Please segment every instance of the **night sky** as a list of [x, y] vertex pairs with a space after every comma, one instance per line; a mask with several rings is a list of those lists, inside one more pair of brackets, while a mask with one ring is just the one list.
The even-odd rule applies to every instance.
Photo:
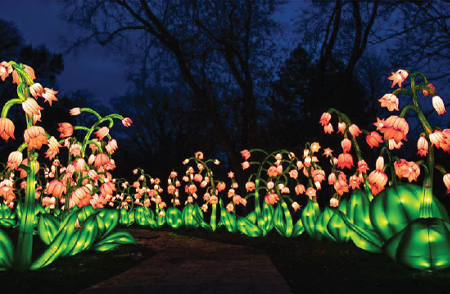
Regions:
[[[118, 63], [114, 62], [106, 56], [106, 50], [100, 46], [95, 44], [90, 44], [86, 49], [79, 53], [79, 57], [72, 54], [63, 54], [64, 64], [64, 70], [60, 76], [58, 76], [56, 90], [60, 91], [60, 95], [80, 89], [86, 89], [93, 93], [95, 99], [107, 101], [115, 96], [125, 94], [127, 84], [124, 73]], [[53, 53], [63, 53], [62, 45], [59, 40], [61, 36], [71, 32], [68, 24], [59, 18], [59, 15], [62, 3], [58, 1], [16, 1], [0, 1], [0, 17], [5, 20], [14, 22], [22, 35], [26, 44], [30, 44], [37, 47], [43, 44]]]
[[[94, 99], [99, 100], [101, 104], [108, 106], [110, 99], [123, 95], [132, 84], [126, 81], [126, 75], [117, 55], [108, 54], [107, 49], [92, 42], [75, 56], [73, 53], [63, 54], [64, 64], [64, 71], [58, 76], [56, 90], [60, 92], [59, 96], [81, 89], [87, 89], [94, 95]], [[34, 48], [44, 44], [52, 53], [64, 53], [64, 47], [61, 43], [61, 36], [70, 36], [72, 28], [59, 17], [63, 6], [63, 1], [46, 1], [0, 0], [0, 18], [9, 21], [13, 21], [22, 35], [26, 44], [31, 44]], [[305, 4], [300, 1], [289, 1], [281, 11], [272, 16], [283, 25], [283, 30], [286, 35], [283, 39], [279, 39], [280, 45], [285, 45], [292, 50], [297, 44], [292, 33], [294, 17], [299, 5]], [[290, 52], [281, 53], [288, 58]]]
[[[77, 90], [86, 89], [92, 93], [96, 102], [107, 107], [113, 97], [122, 96], [134, 85], [126, 80], [126, 68], [120, 60], [120, 56], [116, 54], [108, 54], [107, 48], [102, 47], [94, 42], [92, 42], [79, 51], [77, 56], [72, 52], [64, 53], [65, 46], [62, 42], [62, 35], [69, 40], [74, 28], [61, 19], [60, 15], [63, 7], [63, 1], [46, 1], [0, 0], [0, 18], [9, 21], [13, 21], [24, 38], [25, 45], [30, 44], [36, 47], [44, 45], [53, 53], [63, 53], [64, 65], [64, 71], [57, 78], [55, 90], [59, 91], [59, 97]], [[296, 17], [300, 14], [298, 10], [310, 4], [304, 1], [294, 0], [287, 2], [273, 17], [282, 26], [283, 36], [273, 36], [280, 45], [280, 50], [278, 66], [282, 65], [284, 60], [288, 58], [290, 53], [300, 42], [299, 38], [293, 31], [296, 27]], [[438, 85], [438, 91], [447, 103], [446, 97], [449, 92], [440, 81]], [[437, 124], [444, 128], [449, 122], [449, 116], [439, 117]], [[384, 52], [390, 43], [386, 43], [375, 47], [376, 52]], [[432, 111], [431, 103], [426, 103], [425, 110]], [[386, 82], [386, 91], [389, 91], [389, 82]], [[440, 72], [448, 69], [439, 69]], [[387, 77], [390, 72], [385, 72]], [[438, 115], [433, 115], [435, 119]]]

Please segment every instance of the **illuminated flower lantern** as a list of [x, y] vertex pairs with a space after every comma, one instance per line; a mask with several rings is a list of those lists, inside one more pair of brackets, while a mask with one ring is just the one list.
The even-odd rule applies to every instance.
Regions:
[[[0, 230], [0, 270], [13, 270], [17, 272], [24, 272], [28, 270], [36, 270], [48, 265], [58, 258], [73, 255], [85, 250], [92, 249], [100, 251], [110, 250], [120, 244], [135, 243], [133, 238], [128, 232], [112, 232], [118, 223], [118, 210], [101, 210], [103, 202], [101, 197], [95, 193], [100, 189], [87, 177], [86, 166], [84, 159], [86, 145], [90, 142], [90, 135], [102, 123], [107, 121], [112, 128], [114, 118], [123, 118], [116, 114], [103, 118], [94, 111], [89, 109], [79, 110], [95, 113], [99, 121], [90, 128], [84, 127], [73, 127], [67, 123], [60, 125], [61, 136], [69, 139], [59, 141], [45, 131], [43, 127], [37, 125], [41, 120], [41, 98], [51, 106], [53, 101], [57, 101], [55, 90], [43, 87], [38, 83], [34, 83], [34, 70], [29, 66], [11, 61], [0, 63], [0, 74], [3, 81], [12, 73], [13, 84], [17, 84], [17, 98], [8, 100], [2, 108], [0, 123], [0, 137], [6, 141], [10, 138], [14, 138], [14, 123], [6, 117], [11, 107], [20, 104], [25, 114], [26, 126], [24, 133], [24, 143], [9, 155], [5, 173], [6, 178], [0, 184], [0, 193], [3, 198], [3, 203], [0, 208], [0, 224], [4, 225], [12, 215], [16, 215], [20, 223], [17, 243], [15, 247], [5, 231]], [[39, 152], [44, 146], [48, 147], [45, 157], [53, 161], [51, 167], [45, 167], [45, 179], [53, 179], [45, 188], [41, 187], [39, 156]], [[35, 231], [48, 247], [40, 252], [38, 257], [32, 262], [33, 235]], [[55, 159], [63, 144], [70, 149], [69, 161], [66, 166], [62, 167], [59, 159]], [[14, 172], [20, 172], [20, 178], [27, 178], [19, 184], [26, 197], [15, 197]], [[73, 130], [83, 130], [87, 133], [81, 147], [72, 136]], [[101, 178], [106, 178], [108, 167], [102, 167]], [[13, 208], [17, 202], [14, 213], [10, 214], [5, 211], [7, 204], [9, 209]], [[80, 148], [69, 148], [73, 145]]]
[[[412, 98], [414, 104], [404, 107], [400, 114], [399, 118], [394, 117], [392, 123], [397, 126], [386, 124], [386, 136], [391, 136], [397, 140], [405, 138], [404, 123], [399, 121], [409, 110], [416, 113], [425, 131], [419, 138], [418, 147], [418, 154], [427, 158], [422, 162], [425, 172], [425, 176], [422, 187], [408, 183], [398, 183], [380, 192], [371, 204], [370, 211], [372, 223], [386, 243], [382, 246], [386, 254], [397, 261], [414, 268], [432, 270], [437, 270], [450, 267], [450, 227], [448, 214], [443, 206], [433, 194], [433, 177], [435, 168], [446, 174], [445, 169], [434, 162], [434, 147], [441, 148], [446, 151], [449, 141], [444, 135], [441, 139], [436, 138], [437, 130], [429, 124], [418, 105], [417, 91], [423, 89], [425, 96], [430, 92], [433, 97], [437, 97], [435, 88], [430, 86], [425, 76], [418, 72], [412, 73], [405, 71], [411, 76], [411, 91], [402, 89], [396, 89], [392, 95], [409, 94]], [[399, 160], [394, 164], [396, 177], [407, 178], [409, 182], [416, 179], [421, 170], [414, 162], [410, 163], [404, 160]], [[434, 98], [432, 103], [439, 115], [443, 114], [445, 110], [439, 100]], [[424, 81], [424, 85], [418, 84], [416, 80], [420, 76]], [[395, 175], [392, 179], [395, 183]]]
[[[236, 232], [236, 217], [230, 213], [233, 209], [234, 205], [229, 203], [226, 208], [221, 198], [227, 186], [223, 181], [214, 180], [214, 176], [209, 164], [219, 165], [220, 161], [216, 159], [204, 159], [203, 153], [199, 151], [195, 153], [193, 157], [187, 159], [182, 163], [186, 165], [190, 162], [195, 163], [196, 169], [192, 166], [187, 166], [186, 174], [183, 178], [185, 185], [185, 192], [188, 196], [181, 216], [182, 222], [186, 227], [194, 228], [199, 226], [209, 231], [216, 231], [219, 226], [224, 225], [229, 232]], [[200, 207], [196, 204], [201, 198], [197, 195], [203, 192], [203, 198], [204, 204]], [[228, 192], [228, 198], [235, 196], [234, 198], [241, 197], [230, 192], [235, 191], [231, 188]], [[205, 221], [204, 216], [210, 210], [209, 224]], [[230, 172], [228, 177], [233, 178], [234, 173]], [[236, 185], [233, 180], [232, 186]], [[242, 203], [246, 202], [245, 198]], [[171, 176], [174, 176], [173, 171]]]
[[[237, 229], [242, 233], [252, 237], [264, 236], [274, 229], [281, 235], [285, 237], [294, 237], [303, 233], [304, 229], [302, 219], [298, 218], [294, 224], [294, 217], [287, 203], [291, 202], [290, 206], [294, 210], [294, 214], [299, 216], [300, 204], [290, 197], [291, 190], [289, 186], [290, 181], [295, 182], [293, 191], [297, 196], [306, 192], [306, 190], [299, 177], [300, 171], [307, 177], [309, 176], [307, 169], [311, 169], [316, 163], [317, 158], [305, 155], [310, 152], [317, 152], [320, 148], [319, 143], [314, 143], [305, 150], [304, 158], [308, 167], [306, 169], [302, 161], [297, 158], [294, 153], [284, 150], [280, 150], [268, 153], [261, 149], [244, 150], [241, 153], [245, 161], [242, 165], [244, 170], [250, 169], [250, 167], [257, 167], [256, 173], [251, 174], [245, 186], [247, 194], [244, 198], [254, 197], [255, 210], [251, 212], [245, 217], [236, 216]], [[257, 161], [248, 161], [250, 157], [257, 157], [261, 154], [263, 156], [261, 162]]]
[[179, 196], [179, 192], [176, 186], [178, 182], [177, 178], [177, 174], [176, 172], [172, 172], [168, 180], [168, 186], [167, 190], [168, 194], [172, 195], [173, 197], [171, 201], [173, 206], [168, 208], [166, 212], [166, 223], [170, 226], [175, 229], [178, 229], [182, 224], [182, 215], [181, 211], [176, 208], [177, 205], [180, 205], [180, 202], [178, 198]]

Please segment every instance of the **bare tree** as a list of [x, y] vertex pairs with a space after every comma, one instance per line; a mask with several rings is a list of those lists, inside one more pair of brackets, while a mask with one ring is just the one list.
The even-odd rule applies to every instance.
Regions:
[[[231, 167], [235, 171], [238, 182], [243, 186], [245, 180], [241, 174], [239, 150], [256, 144], [258, 137], [255, 82], [262, 74], [267, 64], [265, 57], [270, 56], [270, 35], [277, 26], [269, 17], [280, 2], [276, 0], [254, 2], [256, 1], [135, 1], [117, 0], [115, 1], [97, 1], [67, 2], [64, 11], [65, 19], [83, 29], [85, 34], [76, 44], [95, 41], [102, 45], [110, 45], [123, 50], [129, 50], [131, 46], [127, 42], [138, 43], [139, 49], [148, 48], [154, 44], [159, 49], [170, 54], [176, 65], [178, 70], [191, 93], [190, 97], [194, 99], [193, 103], [210, 122], [217, 140], [228, 156]], [[230, 96], [239, 101], [237, 110], [241, 113], [237, 129], [229, 129], [230, 121], [222, 112], [221, 105]]]
[[331, 2], [315, 1], [303, 11], [299, 23], [299, 32], [304, 45], [318, 62], [317, 94], [318, 98], [313, 106], [317, 111], [321, 111], [320, 102], [323, 96], [327, 94], [322, 92], [326, 72], [330, 63], [333, 58], [342, 61], [345, 67], [341, 85], [336, 92], [343, 105], [351, 105], [353, 101], [350, 100], [351, 86], [358, 63], [366, 50], [374, 32], [374, 27], [380, 26], [384, 18], [389, 12], [388, 8], [392, 8], [394, 4], [389, 1], [381, 2], [377, 0], [364, 2], [360, 1], [348, 1], [336, 0]]

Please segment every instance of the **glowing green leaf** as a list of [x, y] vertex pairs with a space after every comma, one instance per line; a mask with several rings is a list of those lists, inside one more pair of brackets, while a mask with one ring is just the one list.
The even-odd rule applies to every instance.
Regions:
[[294, 227], [292, 237], [296, 237], [300, 235], [305, 231], [302, 221], [301, 217], [295, 224]]
[[98, 236], [99, 231], [97, 221], [96, 215], [91, 215], [82, 225], [82, 227], [78, 229], [78, 234], [74, 234], [67, 236], [65, 241], [68, 245], [68, 248], [72, 248], [66, 255], [74, 255], [79, 253], [90, 248], [95, 242]]
[[195, 220], [199, 225], [201, 227], [204, 229], [209, 230], [207, 231], [212, 231], [211, 225], [206, 223], [204, 220], [203, 215], [200, 214], [196, 211], [195, 210], [193, 216]]
[[279, 204], [278, 204], [273, 216], [274, 222], [275, 227], [279, 234], [285, 237], [290, 237], [292, 234], [293, 230], [293, 226], [292, 217], [290, 213], [286, 204], [283, 199], [281, 199]]
[[328, 239], [334, 241], [336, 241], [334, 237], [329, 233], [328, 228], [328, 224], [330, 220], [334, 213], [334, 212], [331, 208], [327, 207], [326, 207], [322, 213], [320, 214], [316, 220], [315, 225], [315, 230], [321, 234]]
[[258, 220], [258, 225], [263, 231], [263, 235], [265, 235], [273, 229], [275, 225], [274, 218], [274, 212], [275, 210], [273, 206], [267, 204], [264, 200], [263, 204], [262, 213], [262, 219]]
[[128, 212], [125, 208], [121, 208], [120, 211], [120, 215], [119, 222], [121, 225], [125, 225], [128, 226], [133, 224], [135, 219], [134, 214], [135, 216], [135, 211], [134, 209]]
[[346, 197], [341, 197], [341, 200], [340, 198], [338, 209], [344, 213], [345, 214], [347, 214], [348, 198]]
[[352, 192], [351, 196], [347, 205], [347, 209], [346, 214], [351, 222], [361, 228], [368, 230], [373, 230], [373, 227], [371, 223], [369, 212], [370, 203], [368, 197], [364, 191], [360, 189], [357, 189]]
[[32, 264], [30, 269], [35, 270], [43, 267], [48, 265], [60, 256], [64, 256], [64, 253], [70, 251], [71, 248], [68, 248], [67, 239], [66, 237], [74, 234], [75, 230], [75, 226], [78, 216], [78, 211], [75, 210], [70, 213], [63, 221], [56, 236], [49, 246]]
[[16, 225], [16, 221], [17, 222], [15, 218], [16, 217], [16, 213], [15, 212], [13, 213], [11, 209], [4, 203], [2, 203], [0, 207], [0, 226], [7, 228], [10, 228]]
[[235, 233], [237, 232], [236, 219], [234, 215], [228, 212], [224, 206], [222, 199], [220, 199], [220, 210], [221, 216], [220, 223], [225, 226], [226, 229], [231, 233]]
[[374, 231], [370, 231], [362, 228], [358, 226], [351, 222], [347, 216], [340, 211], [338, 209], [335, 213], [339, 213], [342, 219], [347, 226], [349, 230], [351, 230], [350, 236], [355, 245], [361, 249], [375, 253], [383, 252], [381, 248], [383, 244], [379, 236]]
[[188, 228], [196, 228], [200, 225], [198, 223], [194, 218], [194, 213], [196, 213], [200, 214], [203, 219], [203, 214], [201, 210], [199, 208], [197, 204], [188, 203], [184, 208], [182, 212], [182, 217], [183, 225], [187, 227]]
[[257, 237], [262, 236], [263, 232], [260, 228], [248, 219], [244, 217], [237, 216], [236, 218], [237, 226], [238, 229], [241, 233], [251, 237]]
[[404, 229], [387, 241], [383, 249], [386, 254], [397, 261], [410, 267], [423, 270], [441, 270], [450, 267], [450, 223], [444, 220], [437, 218], [418, 218], [405, 227]]
[[149, 226], [152, 228], [156, 228], [159, 226], [158, 225], [155, 219], [155, 215], [153, 211], [149, 208], [144, 206], [138, 206], [134, 208], [134, 222], [142, 226]]
[[84, 206], [79, 210], [78, 217], [80, 223], [84, 222], [89, 216], [95, 213], [95, 211], [91, 205], [86, 205], [88, 206]]
[[166, 213], [166, 223], [174, 229], [178, 229], [182, 224], [182, 217], [181, 213], [178, 209], [174, 207], [169, 207]]
[[39, 218], [39, 220], [37, 230], [40, 237], [43, 242], [48, 245], [52, 242], [58, 232], [61, 221], [56, 217], [52, 215], [48, 214], [42, 214]]
[[309, 201], [309, 199], [307, 204], [303, 210], [301, 218], [305, 230], [309, 236], [316, 240], [321, 240], [323, 235], [316, 231], [315, 226], [315, 222], [320, 214], [321, 213], [318, 205], [316, 201]]
[[14, 254], [14, 246], [12, 241], [8, 235], [4, 231], [0, 229], [0, 271], [7, 270], [11, 268], [12, 266]]
[[334, 214], [333, 214], [328, 222], [327, 228], [329, 233], [334, 238], [336, 242], [340, 243], [344, 243], [349, 241], [350, 240], [352, 231], [348, 228], [346, 224], [343, 220], [340, 213], [339, 215], [336, 210]]
[[122, 244], [136, 244], [135, 240], [134, 239], [130, 233], [125, 231], [119, 231], [121, 232], [116, 232], [112, 233], [104, 238], [93, 246], [92, 249], [98, 251], [107, 251], [112, 249]]
[[[257, 216], [255, 211], [253, 211], [249, 213], [246, 217], [246, 219], [250, 221], [251, 223], [256, 224]], [[272, 210], [273, 212], [273, 207]]]
[[161, 227], [165, 224], [166, 220], [165, 216], [165, 212], [164, 208], [159, 211], [162, 212], [162, 214], [158, 214], [156, 217], [157, 227]]
[[[387, 188], [376, 195], [370, 205], [370, 218], [373, 225], [383, 239], [383, 240], [387, 240], [404, 229], [407, 225], [420, 216], [420, 208], [423, 192], [423, 188], [419, 186], [407, 183], [399, 183], [397, 185]], [[449, 221], [449, 217], [445, 209], [439, 200], [435, 196], [431, 205], [431, 207], [434, 216]]]

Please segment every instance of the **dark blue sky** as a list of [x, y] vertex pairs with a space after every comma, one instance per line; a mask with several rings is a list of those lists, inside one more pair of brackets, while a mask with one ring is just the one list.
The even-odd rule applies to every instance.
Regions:
[[[126, 94], [126, 88], [133, 85], [126, 82], [126, 76], [124, 69], [114, 56], [108, 56], [106, 49], [96, 44], [90, 44], [76, 57], [72, 54], [64, 54], [64, 70], [57, 80], [58, 86], [54, 88], [62, 94], [71, 92], [80, 89], [86, 89], [94, 94], [94, 98], [107, 103], [112, 97]], [[25, 44], [31, 44], [35, 47], [43, 44], [53, 53], [62, 53], [63, 49], [59, 41], [61, 37], [70, 34], [71, 27], [58, 17], [63, 3], [59, 1], [19, 0], [0, 0], [0, 18], [5, 20], [14, 22], [24, 38]], [[289, 39], [294, 39], [291, 33], [292, 28], [291, 21], [295, 14], [295, 10], [300, 6], [303, 1], [291, 1], [273, 17], [280, 22]], [[296, 46], [289, 40], [280, 40], [280, 42], [286, 44], [292, 49]]]
[[[57, 80], [58, 86], [55, 90], [65, 93], [80, 89], [85, 88], [93, 93], [95, 99], [107, 101], [117, 95], [121, 95], [125, 94], [127, 84], [123, 70], [119, 64], [106, 55], [106, 50], [100, 46], [95, 44], [91, 44], [76, 57], [72, 54], [64, 55], [64, 70]], [[0, 18], [14, 22], [21, 33], [26, 44], [31, 44], [35, 47], [43, 44], [53, 53], [62, 53], [63, 51], [58, 41], [60, 37], [70, 32], [70, 27], [63, 21], [59, 19], [59, 15], [61, 7], [60, 1], [0, 1]]]

